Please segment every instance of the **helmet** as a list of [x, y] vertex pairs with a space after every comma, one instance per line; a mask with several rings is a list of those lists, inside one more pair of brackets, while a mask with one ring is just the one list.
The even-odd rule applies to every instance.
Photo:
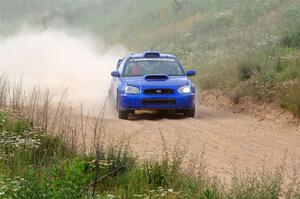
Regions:
[[135, 64], [135, 65], [131, 67], [131, 74], [134, 75], [141, 75], [141, 66], [139, 64]]

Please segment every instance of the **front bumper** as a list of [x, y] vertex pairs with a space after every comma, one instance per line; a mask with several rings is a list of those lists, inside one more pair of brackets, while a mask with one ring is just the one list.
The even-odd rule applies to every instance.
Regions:
[[178, 93], [170, 95], [163, 95], [165, 94], [160, 95], [156, 94], [157, 95], [146, 95], [141, 93], [139, 94], [121, 94], [119, 97], [119, 108], [122, 110], [182, 110], [191, 109], [195, 107], [195, 95], [194, 93], [186, 94], [180, 94]]

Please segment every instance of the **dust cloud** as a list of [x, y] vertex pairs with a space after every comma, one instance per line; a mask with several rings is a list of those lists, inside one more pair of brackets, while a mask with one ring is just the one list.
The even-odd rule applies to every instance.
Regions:
[[75, 36], [59, 31], [52, 30], [41, 32], [23, 32], [13, 36], [4, 39], [0, 39], [0, 46], [1, 50], [0, 57], [0, 73], [5, 75], [8, 79], [15, 80], [22, 77], [24, 89], [28, 90], [32, 89], [35, 85], [39, 85], [43, 88], [49, 88], [53, 95], [60, 95], [67, 89], [66, 99], [73, 103], [83, 104], [85, 107], [97, 109], [102, 106], [107, 96], [111, 79], [110, 72], [115, 69], [116, 63], [118, 59], [127, 53], [126, 48], [120, 45], [116, 45], [108, 48], [98, 42], [96, 45], [91, 36]]

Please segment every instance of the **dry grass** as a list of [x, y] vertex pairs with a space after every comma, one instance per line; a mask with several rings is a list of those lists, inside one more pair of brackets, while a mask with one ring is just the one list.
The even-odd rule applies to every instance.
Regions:
[[0, 76], [0, 108], [7, 110], [20, 117], [25, 118], [28, 122], [40, 127], [43, 131], [60, 138], [69, 146], [76, 151], [85, 153], [88, 152], [95, 151], [95, 147], [99, 144], [101, 135], [99, 134], [103, 129], [103, 116], [105, 109], [104, 107], [99, 115], [92, 114], [84, 110], [83, 106], [77, 107], [72, 106], [65, 102], [64, 99], [66, 95], [66, 89], [59, 97], [52, 95], [49, 89], [43, 89], [38, 86], [35, 87], [30, 94], [24, 92], [22, 85], [22, 79], [15, 82], [10, 82], [6, 77]]

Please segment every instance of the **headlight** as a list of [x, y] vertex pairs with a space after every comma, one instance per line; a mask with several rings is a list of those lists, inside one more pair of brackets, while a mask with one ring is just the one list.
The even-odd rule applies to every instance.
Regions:
[[184, 94], [191, 93], [192, 91], [192, 89], [190, 85], [185, 85], [183, 86], [182, 86], [178, 88], [178, 92]]
[[132, 86], [125, 86], [125, 93], [128, 94], [138, 94], [139, 92], [139, 88]]

